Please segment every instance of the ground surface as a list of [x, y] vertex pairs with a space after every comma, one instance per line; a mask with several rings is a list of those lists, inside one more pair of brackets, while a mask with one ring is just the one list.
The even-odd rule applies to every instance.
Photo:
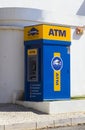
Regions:
[[[85, 125], [79, 125], [77, 126], [65, 127], [56, 128], [52, 129], [47, 129], [48, 130], [85, 130]], [[46, 129], [45, 129], [45, 130], [46, 130]]]
[[30, 108], [26, 108], [22, 106], [18, 105], [10, 104], [0, 104], [0, 125], [5, 125], [9, 124], [22, 123], [26, 122], [26, 123], [30, 122], [45, 121], [45, 120], [48, 121], [60, 119], [74, 118], [81, 117], [85, 117], [85, 112], [72, 113], [62, 114], [49, 115], [44, 113], [42, 113], [38, 111], [34, 110]]

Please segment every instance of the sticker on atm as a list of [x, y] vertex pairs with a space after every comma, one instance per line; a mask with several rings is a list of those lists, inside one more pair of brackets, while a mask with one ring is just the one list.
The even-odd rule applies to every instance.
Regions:
[[31, 56], [32, 55], [37, 55], [37, 49], [28, 49], [27, 54]]
[[54, 57], [52, 59], [51, 64], [52, 68], [54, 71], [54, 91], [61, 91], [61, 70], [63, 67], [63, 62], [60, 56], [60, 53], [54, 53]]

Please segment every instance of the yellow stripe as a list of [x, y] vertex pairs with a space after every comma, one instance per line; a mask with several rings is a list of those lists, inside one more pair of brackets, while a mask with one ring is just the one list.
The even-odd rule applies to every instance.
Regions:
[[[54, 71], [54, 91], [61, 91], [61, 85], [60, 78], [61, 80], [61, 75], [60, 71]], [[59, 57], [60, 57], [60, 53], [54, 53], [54, 57], [58, 56]]]

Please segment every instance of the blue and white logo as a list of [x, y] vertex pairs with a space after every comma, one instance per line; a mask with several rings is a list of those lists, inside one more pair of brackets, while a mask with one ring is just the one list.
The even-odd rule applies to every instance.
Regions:
[[30, 31], [28, 31], [28, 36], [32, 36], [37, 35], [39, 34], [39, 30], [37, 30], [37, 29], [33, 27], [33, 29], [32, 27]]
[[53, 57], [51, 63], [51, 67], [52, 65], [53, 70], [57, 71], [61, 70], [63, 66], [63, 62], [61, 58], [59, 57]]

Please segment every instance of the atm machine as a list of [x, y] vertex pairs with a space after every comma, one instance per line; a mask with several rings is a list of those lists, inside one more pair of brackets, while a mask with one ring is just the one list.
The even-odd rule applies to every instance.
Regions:
[[25, 55], [25, 101], [39, 101], [58, 100], [63, 100], [70, 99], [70, 47], [71, 43], [70, 32], [70, 28], [57, 26], [49, 25], [36, 25], [32, 26], [28, 26], [24, 28], [24, 37]]

